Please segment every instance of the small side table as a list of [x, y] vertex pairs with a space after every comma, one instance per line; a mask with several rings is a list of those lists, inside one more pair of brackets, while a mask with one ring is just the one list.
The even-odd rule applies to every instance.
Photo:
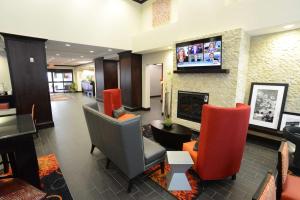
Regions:
[[167, 151], [167, 160], [170, 165], [171, 169], [169, 174], [167, 176], [167, 188], [169, 191], [178, 190], [183, 190], [188, 191], [186, 190], [191, 190], [191, 187], [189, 183], [185, 173], [194, 163], [188, 151]]

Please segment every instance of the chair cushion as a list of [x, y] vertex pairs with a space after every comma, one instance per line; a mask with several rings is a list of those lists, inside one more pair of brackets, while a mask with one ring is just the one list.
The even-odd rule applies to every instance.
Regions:
[[135, 117], [136, 115], [128, 113], [127, 113], [123, 115], [118, 118], [117, 119], [117, 120], [122, 121], [128, 120]]
[[164, 156], [166, 152], [166, 149], [159, 144], [147, 138], [143, 137], [144, 139], [144, 153], [145, 163], [146, 165], [151, 163], [160, 158]]
[[286, 180], [287, 174], [288, 176], [289, 160], [289, 155], [288, 146], [287, 142], [285, 142], [281, 145], [283, 145], [282, 148], [281, 157], [282, 155], [282, 170], [281, 168], [282, 172], [282, 185], [284, 185]]
[[190, 141], [192, 142], [183, 143], [183, 146], [182, 151], [187, 151], [189, 152], [194, 163], [197, 163], [197, 158], [198, 152], [193, 150], [195, 149], [194, 148], [196, 141]]
[[299, 200], [300, 198], [300, 191], [299, 193], [300, 185], [300, 177], [298, 177], [291, 175], [287, 175], [285, 183], [283, 186], [283, 190], [281, 194], [281, 200]]
[[0, 181], [0, 199], [3, 200], [37, 200], [44, 199], [45, 195], [47, 194], [30, 185], [18, 179], [15, 179], [11, 178], [9, 179], [4, 179]]
[[113, 116], [114, 118], [118, 118], [125, 114], [126, 114], [126, 112], [123, 106], [119, 107], [121, 108], [115, 109], [113, 111]]

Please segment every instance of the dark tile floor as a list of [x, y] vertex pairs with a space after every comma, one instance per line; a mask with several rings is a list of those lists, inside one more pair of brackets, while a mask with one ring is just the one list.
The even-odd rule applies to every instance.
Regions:
[[[127, 194], [126, 190], [127, 184], [127, 179], [117, 168], [113, 166], [108, 170], [105, 169], [105, 156], [97, 149], [93, 155], [89, 154], [90, 146], [90, 141], [81, 105], [86, 103], [95, 101], [94, 99], [78, 94], [72, 94], [70, 101], [56, 101], [52, 102], [52, 109], [55, 126], [54, 128], [45, 129], [40, 131], [40, 137], [35, 140], [38, 156], [55, 153], [59, 161], [62, 171], [74, 199], [82, 200], [105, 199], [120, 199], [124, 200], [145, 199], [175, 199], [170, 194], [159, 187], [148, 178], [140, 178], [136, 180], [132, 193]], [[209, 183], [198, 199], [250, 199], [267, 171], [275, 166], [276, 160], [276, 151], [253, 143], [248, 142], [245, 151], [240, 172], [238, 173], [236, 181], [227, 180]], [[149, 124], [152, 120], [161, 118], [161, 106], [159, 98], [151, 99], [151, 111], [143, 111], [138, 113], [142, 115], [142, 124]]]

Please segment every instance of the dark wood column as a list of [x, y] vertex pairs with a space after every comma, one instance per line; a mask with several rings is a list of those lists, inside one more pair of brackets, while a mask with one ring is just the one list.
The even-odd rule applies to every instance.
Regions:
[[142, 55], [138, 54], [134, 54], [130, 51], [126, 51], [126, 52], [119, 53], [120, 71], [120, 87], [122, 91], [122, 100], [125, 107], [132, 111], [141, 109], [142, 105]]
[[33, 38], [8, 34], [2, 34], [4, 37], [7, 56], [12, 83], [13, 95], [14, 96], [17, 114], [26, 114], [31, 113], [32, 106], [34, 103], [36, 107], [37, 127], [41, 128], [54, 126], [51, 107], [47, 76], [47, 70], [45, 46], [46, 39]]
[[103, 101], [102, 92], [104, 89], [104, 75], [103, 62], [104, 58], [102, 57], [98, 58], [97, 58], [93, 61], [95, 61], [95, 72], [96, 88], [96, 100], [99, 101]]
[[102, 91], [106, 89], [118, 88], [118, 61], [114, 60], [106, 60], [102, 57], [100, 58], [95, 59], [95, 68], [96, 88], [96, 97], [97, 101], [103, 101]]

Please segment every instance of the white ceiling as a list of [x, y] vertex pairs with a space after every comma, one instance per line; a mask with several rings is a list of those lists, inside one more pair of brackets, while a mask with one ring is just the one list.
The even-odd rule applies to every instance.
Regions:
[[98, 57], [103, 57], [109, 59], [118, 59], [118, 53], [126, 50], [119, 49], [115, 49], [104, 47], [85, 45], [72, 43], [68, 43], [50, 40], [49, 39], [46, 43], [46, 48], [47, 64], [51, 66], [56, 65], [76, 66], [92, 62], [94, 61], [92, 60]]

